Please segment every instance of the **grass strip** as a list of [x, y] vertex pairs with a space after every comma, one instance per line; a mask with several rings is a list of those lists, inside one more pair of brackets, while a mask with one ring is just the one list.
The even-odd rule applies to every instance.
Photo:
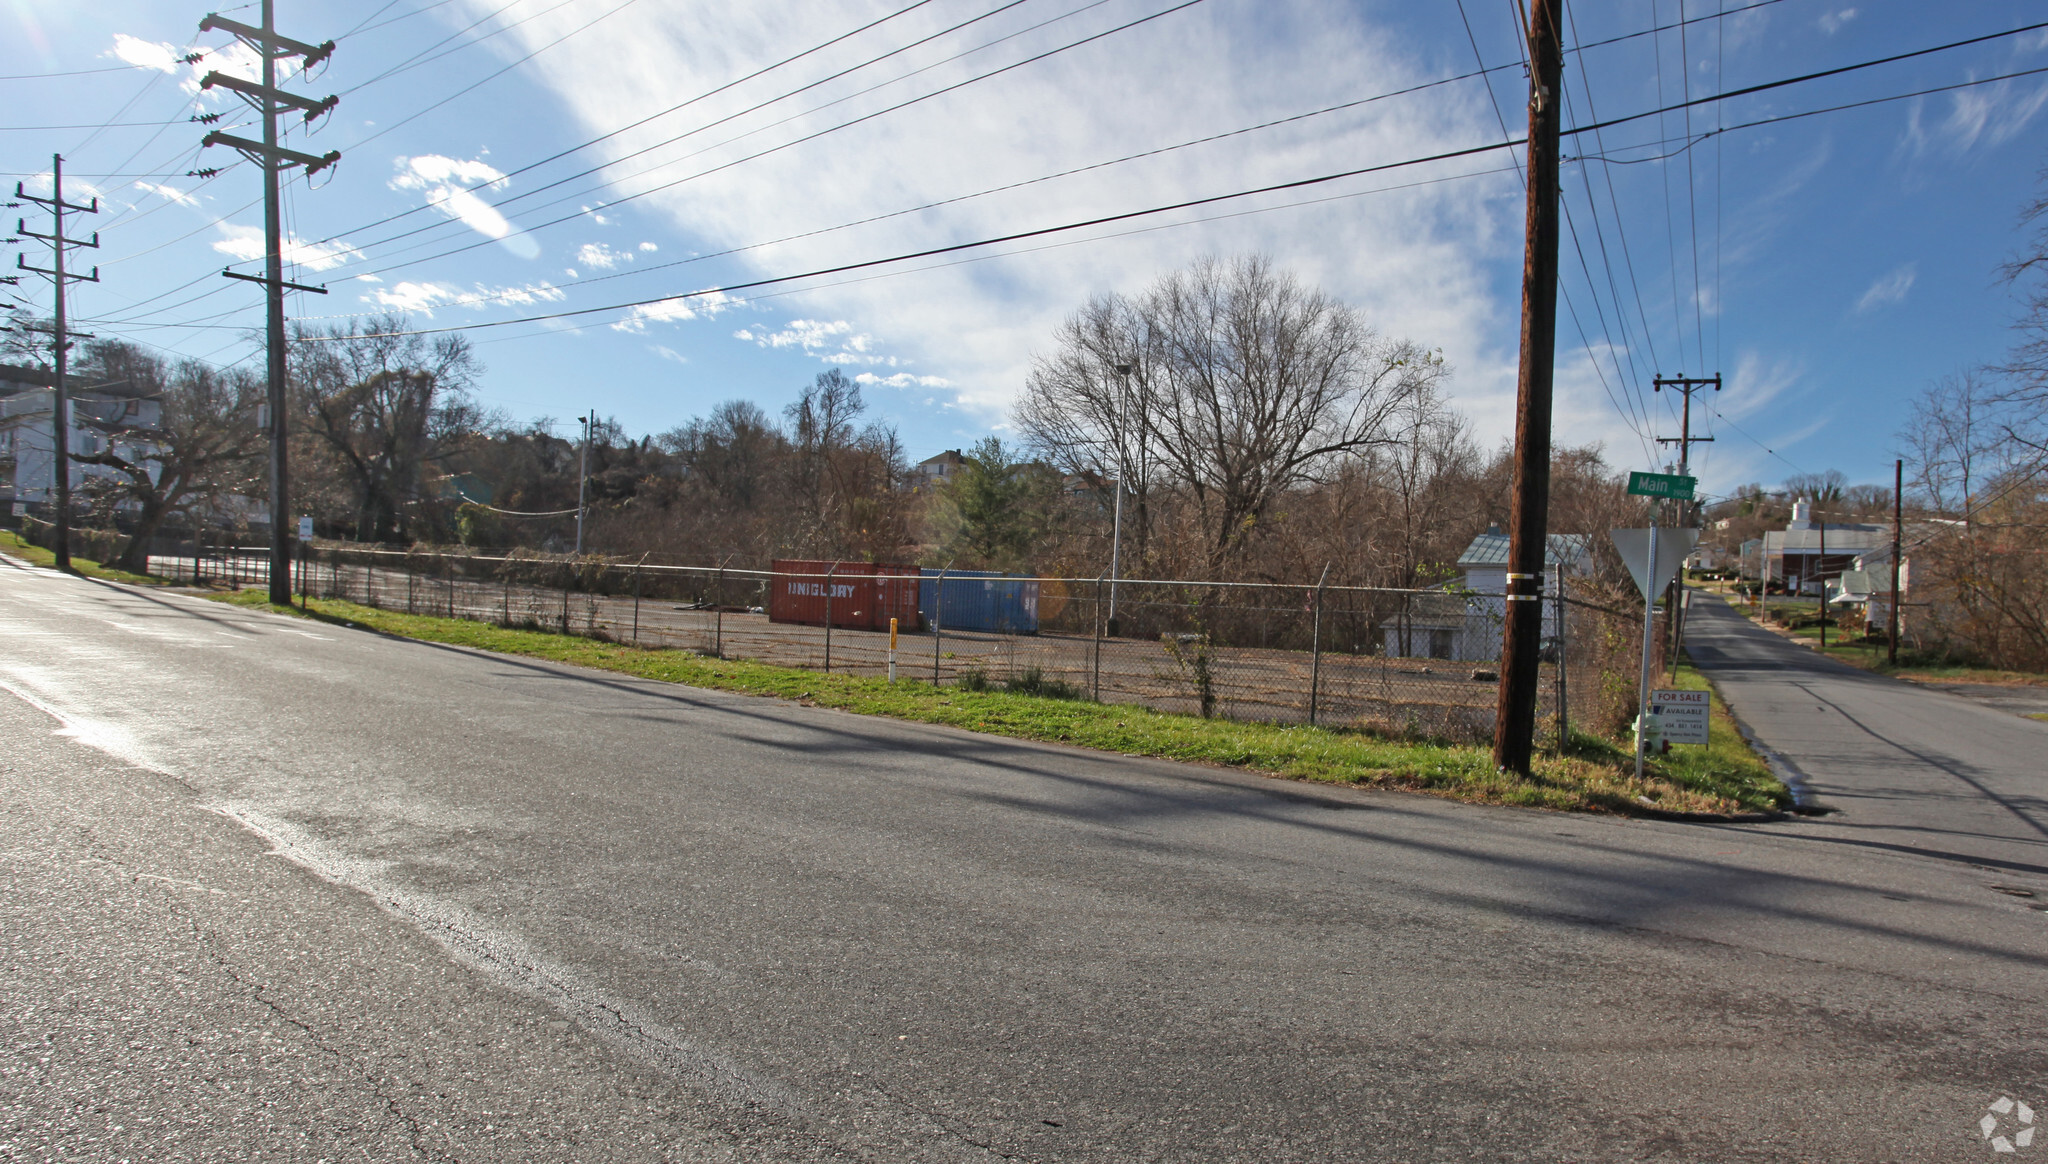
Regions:
[[311, 599], [306, 610], [272, 606], [260, 591], [241, 591], [218, 600], [404, 637], [534, 658], [710, 689], [787, 699], [809, 705], [1125, 754], [1221, 765], [1294, 779], [1414, 791], [1468, 802], [1565, 810], [1633, 813], [1644, 799], [1666, 811], [1724, 813], [1779, 809], [1791, 799], [1735, 735], [1740, 755], [1708, 748], [1706, 756], [1661, 757], [1643, 782], [1635, 781], [1626, 751], [1579, 737], [1566, 756], [1540, 756], [1529, 780], [1494, 771], [1489, 750], [1477, 746], [1384, 738], [1360, 731], [1217, 720], [1086, 701], [839, 675], [701, 655], [688, 650], [644, 648], [538, 630], [510, 629], [476, 621], [397, 613], [337, 600]]
[[1772, 603], [1771, 609], [1797, 612], [1790, 625], [1767, 621], [1754, 614], [1750, 605], [1728, 598], [1733, 607], [1756, 622], [1830, 658], [1867, 671], [1920, 683], [1959, 683], [2004, 686], [2048, 686], [2048, 674], [1972, 666], [1932, 653], [1902, 645], [1897, 665], [1890, 662], [1887, 643], [1866, 641], [1860, 633], [1847, 638], [1841, 627], [1831, 622], [1826, 648], [1819, 645], [1818, 602]]
[[[167, 581], [150, 575], [136, 574], [73, 555], [71, 559], [71, 570], [78, 575], [96, 579], [143, 585], [164, 585]], [[27, 541], [16, 531], [0, 530], [0, 551], [37, 566], [54, 569], [55, 557], [53, 552]]]

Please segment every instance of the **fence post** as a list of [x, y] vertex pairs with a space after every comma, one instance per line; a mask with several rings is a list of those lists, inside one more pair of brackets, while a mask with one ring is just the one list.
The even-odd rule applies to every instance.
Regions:
[[836, 560], [829, 565], [826, 573], [824, 663], [823, 672], [829, 675], [831, 670], [833, 581], [838, 563]]
[[1327, 562], [1314, 593], [1314, 602], [1312, 624], [1312, 657], [1311, 684], [1309, 696], [1308, 723], [1312, 727], [1317, 725], [1320, 661], [1320, 630], [1324, 591], [1330, 566]]
[[[722, 627], [723, 605], [722, 601], [714, 601], [714, 657], [722, 658]], [[721, 562], [716, 579], [716, 596], [722, 598], [724, 562]], [[729, 561], [730, 555], [725, 559]]]
[[1101, 702], [1100, 673], [1101, 653], [1103, 638], [1103, 599], [1104, 577], [1099, 575], [1096, 583], [1093, 610], [1093, 646], [1091, 667], [1092, 671], [1092, 695], [1096, 702]]
[[562, 582], [562, 597], [560, 622], [561, 626], [561, 633], [566, 636], [570, 634], [570, 624], [569, 601], [570, 588], [575, 580], [575, 571], [573, 565], [565, 564], [568, 571]]
[[1555, 648], [1556, 723], [1559, 754], [1563, 754], [1567, 747], [1569, 727], [1567, 695], [1568, 691], [1568, 640], [1567, 636], [1568, 614], [1565, 597], [1565, 576], [1563, 562], [1555, 565], [1556, 585], [1556, 625]]
[[638, 627], [640, 612], [642, 571], [647, 552], [643, 552], [642, 558], [636, 563], [633, 581], [633, 605], [632, 639], [633, 645], [638, 646]]
[[933, 684], [935, 689], [941, 685], [941, 650], [946, 576], [952, 563], [950, 561], [940, 571], [935, 584], [934, 625]]
[[405, 571], [407, 582], [407, 613], [411, 615], [416, 613], [415, 606], [416, 572], [412, 567], [412, 563], [408, 560]]

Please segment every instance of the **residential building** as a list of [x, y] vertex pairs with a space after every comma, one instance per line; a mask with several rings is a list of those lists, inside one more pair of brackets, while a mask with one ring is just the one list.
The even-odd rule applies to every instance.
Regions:
[[[45, 512], [55, 497], [54, 377], [43, 369], [0, 364], [0, 503], [6, 503], [15, 515]], [[161, 402], [126, 384], [77, 386], [70, 391], [69, 448], [74, 454], [93, 455], [111, 447], [127, 456], [147, 459], [153, 450], [152, 434], [161, 428]], [[111, 468], [73, 462], [70, 478], [75, 490], [94, 478], [118, 476]]]
[[1782, 583], [1790, 592], [1820, 594], [1825, 583], [1839, 577], [1858, 557], [1888, 546], [1891, 532], [1884, 525], [1814, 521], [1812, 503], [1803, 498], [1795, 502], [1791, 520], [1783, 531], [1765, 531], [1762, 550], [1763, 578], [1768, 583]]
[[[1474, 539], [1456, 562], [1462, 573], [1460, 581], [1441, 588], [1441, 595], [1416, 595], [1398, 616], [1381, 629], [1382, 650], [1386, 654], [1488, 662], [1499, 659], [1506, 605], [1507, 581], [1511, 537], [1493, 525]], [[1590, 538], [1580, 534], [1551, 534], [1548, 540], [1545, 571], [1545, 595], [1554, 592], [1556, 570], [1561, 566], [1569, 577], [1585, 573], [1590, 565]], [[1542, 639], [1553, 642], [1558, 633], [1556, 603], [1543, 602]]]
[[955, 477], [964, 469], [965, 459], [960, 450], [951, 449], [922, 461], [912, 470], [911, 485], [914, 490], [941, 485]]

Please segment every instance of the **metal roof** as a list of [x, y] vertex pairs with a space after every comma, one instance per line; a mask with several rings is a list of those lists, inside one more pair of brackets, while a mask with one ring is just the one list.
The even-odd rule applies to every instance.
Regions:
[[[1476, 537], [1457, 561], [1459, 567], [1492, 566], [1505, 566], [1509, 564], [1511, 537], [1494, 528]], [[1589, 539], [1585, 534], [1549, 534], [1545, 565], [1553, 567], [1561, 563], [1576, 569], [1588, 551]]]
[[[1826, 549], [1829, 554], [1851, 554], [1890, 544], [1890, 534], [1888, 530], [1875, 526], [1842, 526], [1830, 525], [1825, 532]], [[1766, 554], [1794, 553], [1799, 554], [1819, 554], [1822, 548], [1822, 531], [1818, 529], [1767, 531], [1763, 540]]]

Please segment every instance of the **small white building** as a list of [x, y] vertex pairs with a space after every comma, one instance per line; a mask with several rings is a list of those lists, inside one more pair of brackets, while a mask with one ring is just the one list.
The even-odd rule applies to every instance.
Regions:
[[[1510, 536], [1495, 526], [1475, 537], [1456, 563], [1462, 572], [1461, 581], [1441, 587], [1442, 600], [1420, 595], [1398, 619], [1382, 630], [1382, 650], [1388, 654], [1478, 662], [1498, 661], [1505, 618]], [[1558, 637], [1557, 605], [1552, 600], [1557, 570], [1562, 567], [1567, 577], [1583, 575], [1590, 567], [1590, 538], [1577, 534], [1551, 534], [1547, 545], [1542, 612], [1542, 638], [1549, 643]]]
[[1820, 593], [1825, 583], [1840, 576], [1859, 557], [1889, 545], [1890, 533], [1884, 526], [1872, 524], [1814, 522], [1811, 502], [1803, 498], [1794, 503], [1792, 518], [1784, 531], [1767, 531], [1763, 537], [1762, 565], [1764, 581], [1784, 584], [1792, 593]]
[[[55, 472], [54, 377], [43, 369], [0, 364], [0, 503], [8, 504], [15, 515], [39, 513], [55, 502]], [[149, 458], [154, 448], [150, 435], [162, 428], [161, 402], [127, 385], [74, 384], [70, 389], [69, 448], [74, 455], [94, 455], [112, 447], [129, 457]], [[113, 468], [72, 462], [70, 479], [74, 491], [94, 477], [116, 477]]]

